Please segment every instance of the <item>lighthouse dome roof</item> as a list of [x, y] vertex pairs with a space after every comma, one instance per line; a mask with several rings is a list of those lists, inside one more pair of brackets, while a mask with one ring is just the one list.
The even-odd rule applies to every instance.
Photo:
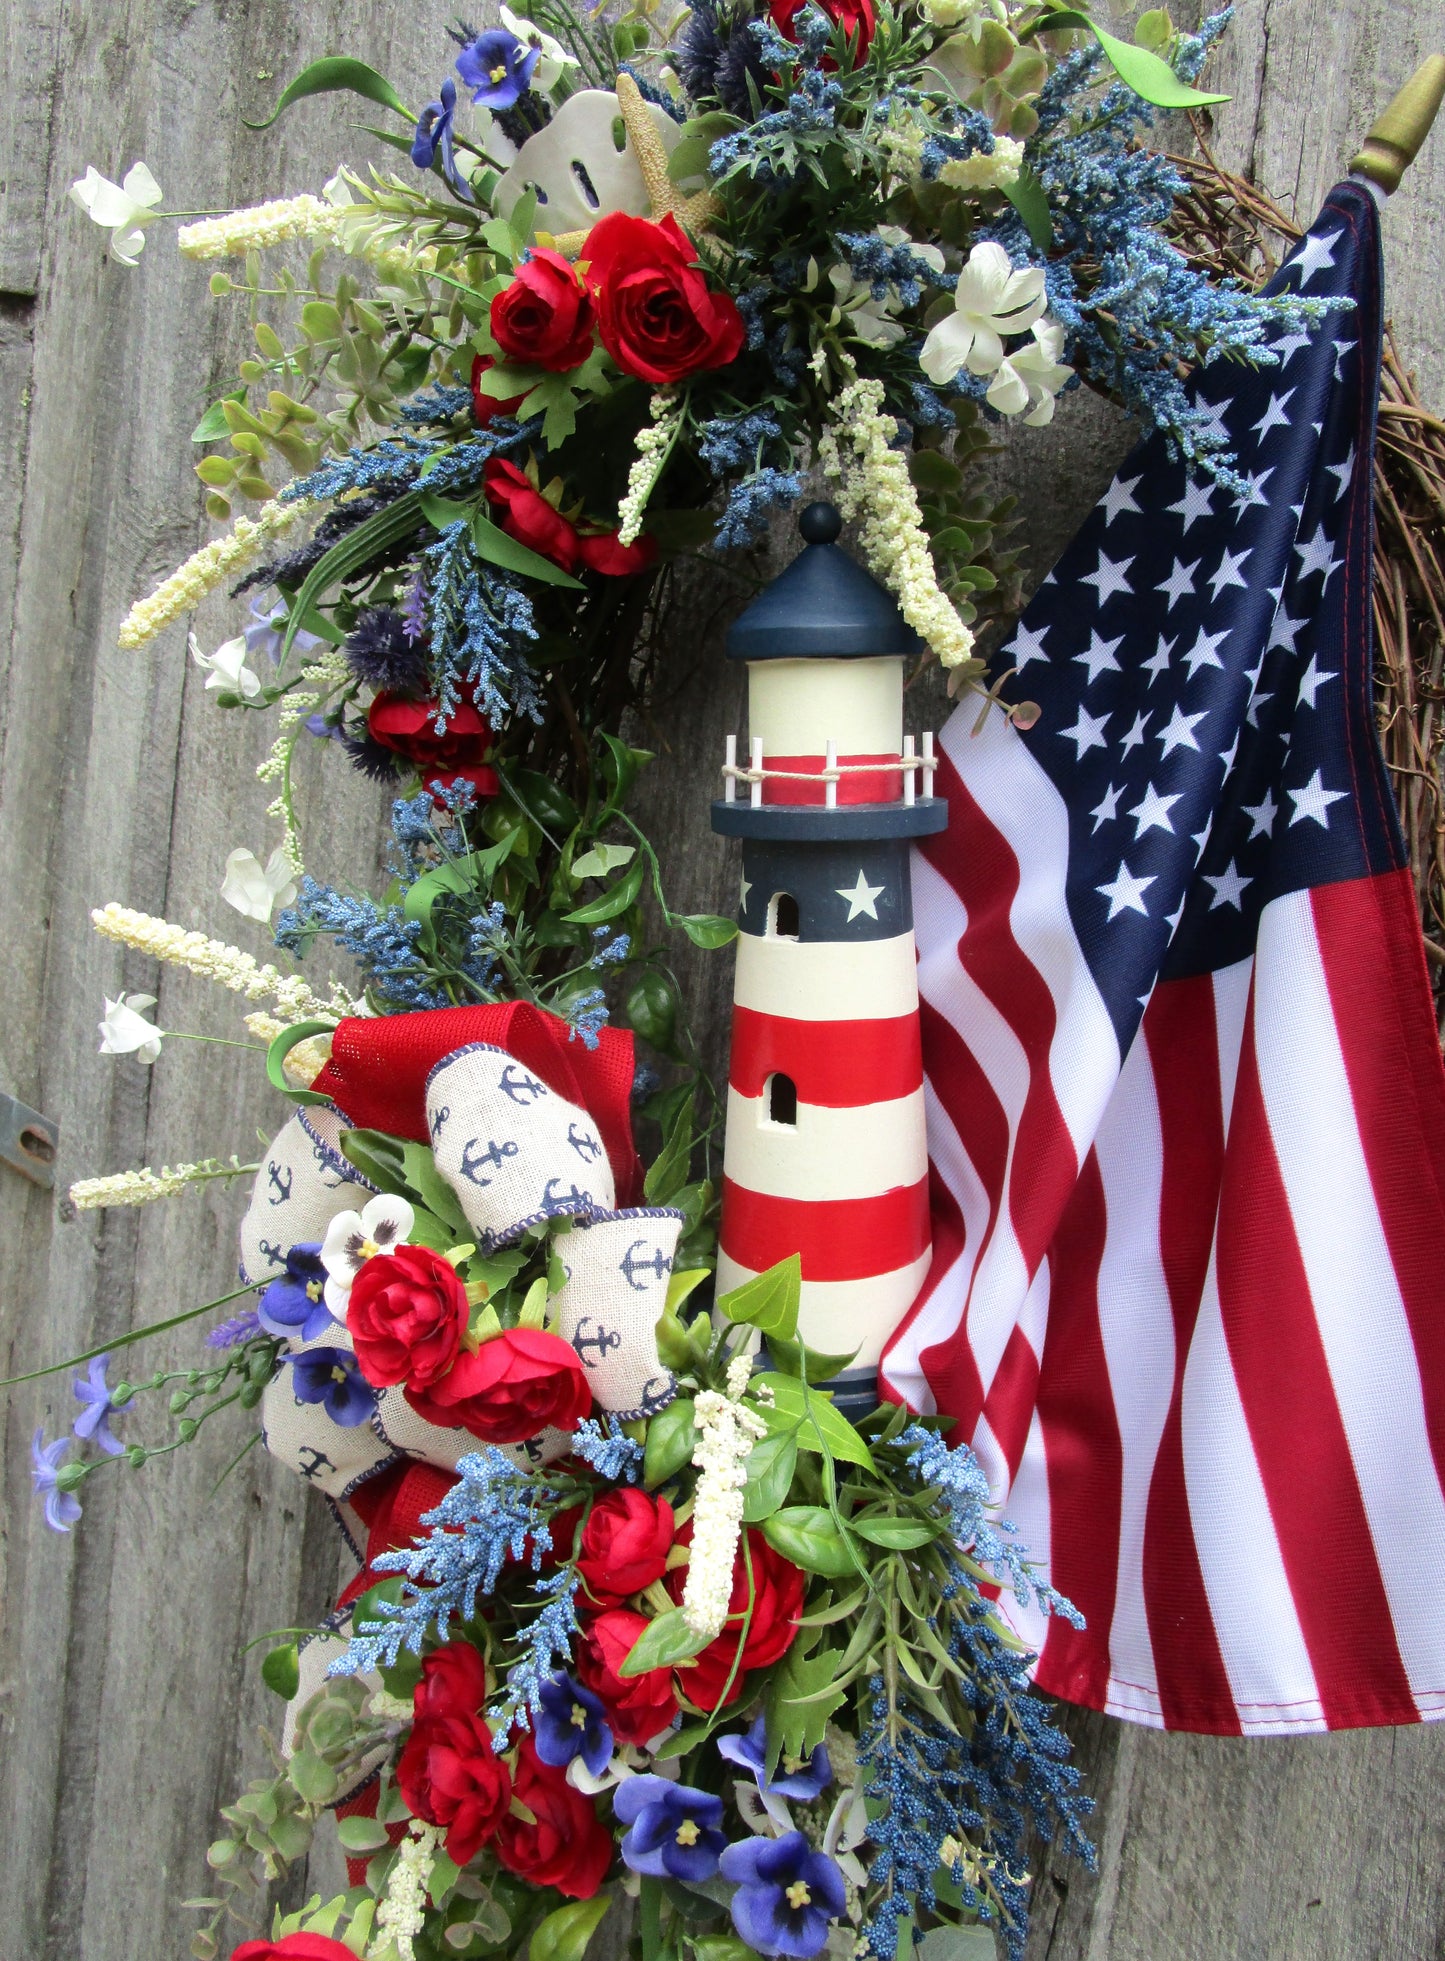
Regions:
[[922, 652], [923, 643], [909, 627], [891, 594], [836, 543], [843, 525], [839, 512], [830, 502], [814, 502], [803, 511], [798, 522], [805, 549], [735, 620], [726, 638], [729, 658], [754, 661], [776, 658], [912, 656]]

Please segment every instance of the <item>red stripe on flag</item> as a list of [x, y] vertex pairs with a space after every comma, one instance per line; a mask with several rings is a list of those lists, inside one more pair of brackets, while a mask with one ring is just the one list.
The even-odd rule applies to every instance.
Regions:
[[[940, 1357], [938, 1367], [924, 1372], [938, 1412], [957, 1416], [963, 1424], [962, 1435], [971, 1435], [983, 1402], [983, 1386], [970, 1346], [961, 1331], [958, 1338], [946, 1347], [931, 1351]], [[935, 1165], [930, 1164], [929, 1201], [932, 1231], [932, 1259], [917, 1299], [900, 1325], [900, 1331], [921, 1310], [964, 1252], [966, 1236], [964, 1222], [958, 1203]], [[905, 1400], [887, 1378], [887, 1353], [880, 1365], [880, 1392], [894, 1402]]]
[[1031, 1344], [1021, 1328], [1016, 1325], [1010, 1335], [996, 1370], [985, 1402], [983, 1414], [1007, 1461], [1010, 1484], [1017, 1476], [1034, 1414], [1039, 1376], [1039, 1362]]
[[720, 1244], [729, 1257], [744, 1267], [760, 1272], [797, 1252], [805, 1281], [835, 1281], [871, 1278], [907, 1266], [928, 1250], [930, 1235], [927, 1177], [873, 1197], [823, 1201], [800, 1201], [754, 1192], [725, 1176]]
[[[836, 802], [841, 805], [899, 801], [904, 793], [897, 751], [838, 756], [836, 763], [852, 772], [841, 776], [836, 783]], [[825, 805], [826, 783], [764, 777], [762, 802], [769, 805]], [[764, 760], [764, 769], [804, 772], [819, 778], [826, 765], [825, 756], [768, 756]], [[858, 766], [876, 764], [882, 767], [864, 770]]]
[[1404, 871], [1316, 888], [1310, 896], [1317, 938], [1371, 1184], [1418, 1359], [1425, 1415], [1437, 1476], [1445, 1480], [1445, 1318], [1440, 1311], [1440, 1270], [1445, 1237], [1445, 1082], [1410, 874]]
[[1222, 1179], [1218, 1228], [1217, 1276], [1224, 1330], [1249, 1432], [1328, 1728], [1418, 1721], [1418, 1712], [1393, 1633], [1390, 1609], [1320, 1336], [1263, 1100], [1255, 1049], [1254, 995], [1251, 991]]
[[1217, 1734], [1240, 1734], [1241, 1727], [1213, 1618], [1191, 1522], [1182, 1441], [1183, 1382], [1212, 1247], [1224, 1153], [1223, 1107], [1213, 978], [1207, 974], [1164, 984], [1155, 991], [1141, 1023], [1158, 1101], [1163, 1152], [1159, 1241], [1175, 1330], [1174, 1385], [1149, 1488], [1142, 1561], [1145, 1603], [1164, 1727], [1185, 1727]]
[[729, 1081], [741, 1096], [760, 1097], [767, 1077], [780, 1069], [794, 1080], [800, 1103], [821, 1107], [850, 1108], [907, 1096], [921, 1088], [923, 1076], [919, 1026], [914, 1014], [866, 1020], [807, 1021], [774, 1015], [739, 1005], [733, 1011]]
[[1048, 1326], [1039, 1376], [1037, 1410], [1043, 1431], [1049, 1495], [1051, 1583], [1084, 1614], [1086, 1628], [1077, 1630], [1057, 1616], [1052, 1617], [1037, 1671], [1038, 1683], [1049, 1692], [1102, 1709], [1110, 1680], [1109, 1638], [1116, 1593], [1122, 1509], [1122, 1449], [1099, 1318], [1097, 1286], [1107, 1229], [1106, 1202], [1096, 1155], [1090, 1151], [1050, 1253], [1051, 1287]]

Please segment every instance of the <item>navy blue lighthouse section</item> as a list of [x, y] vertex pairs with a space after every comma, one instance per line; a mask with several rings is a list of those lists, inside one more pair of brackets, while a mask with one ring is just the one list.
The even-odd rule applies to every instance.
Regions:
[[742, 899], [738, 916], [741, 931], [765, 937], [770, 930], [804, 942], [845, 943], [893, 938], [912, 929], [909, 839], [901, 837], [857, 842], [770, 841], [751, 837], [744, 841]]

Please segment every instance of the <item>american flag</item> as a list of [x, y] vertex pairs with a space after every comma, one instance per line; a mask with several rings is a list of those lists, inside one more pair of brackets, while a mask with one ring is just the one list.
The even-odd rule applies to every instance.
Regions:
[[1038, 1654], [1038, 1684], [1068, 1699], [1166, 1729], [1262, 1735], [1423, 1720], [1445, 1712], [1445, 1091], [1414, 900], [1371, 705], [1372, 456], [1381, 338], [1380, 228], [1369, 189], [1347, 182], [1335, 189], [1273, 288], [1342, 301], [1314, 328], [1280, 331], [1277, 366], [1211, 365], [1195, 387], [1236, 450], [1245, 490], [1229, 494], [1148, 440], [1135, 450], [1024, 615], [1007, 651], [1042, 715], [1028, 732], [963, 706], [945, 730], [939, 789], [950, 801], [950, 828], [915, 852], [914, 882], [935, 1253], [923, 1292], [884, 1359], [886, 1384], [917, 1407], [952, 1414], [1049, 1578], [1086, 1616], [1084, 1631], [1011, 1609]]

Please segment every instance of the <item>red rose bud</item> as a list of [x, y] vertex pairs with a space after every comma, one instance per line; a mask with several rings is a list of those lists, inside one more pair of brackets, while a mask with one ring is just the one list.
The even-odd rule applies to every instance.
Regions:
[[[859, 62], [869, 49], [875, 26], [875, 15], [871, 0], [816, 0], [822, 11], [854, 43], [854, 59]], [[797, 43], [796, 18], [807, 0], [771, 0], [769, 11], [772, 22], [789, 41]], [[825, 65], [831, 67], [833, 63], [829, 60]]]
[[485, 427], [496, 415], [513, 414], [524, 399], [523, 395], [503, 398], [487, 395], [480, 386], [482, 376], [496, 365], [492, 357], [479, 354], [474, 357], [471, 370], [470, 385], [475, 419], [479, 426]]
[[397, 1766], [397, 1783], [412, 1815], [446, 1830], [445, 1851], [458, 1865], [465, 1865], [496, 1832], [509, 1810], [513, 1783], [506, 1763], [494, 1754], [492, 1735], [483, 1715], [488, 1683], [481, 1653], [464, 1641], [454, 1641], [426, 1658], [414, 1696], [414, 1725]]
[[355, 1951], [337, 1940], [314, 1933], [295, 1932], [277, 1941], [262, 1939], [246, 1941], [233, 1950], [231, 1961], [356, 1961]]
[[535, 1823], [529, 1824], [511, 1814], [504, 1818], [496, 1834], [495, 1848], [503, 1866], [535, 1887], [553, 1886], [569, 1898], [586, 1899], [596, 1895], [612, 1862], [613, 1836], [599, 1820], [595, 1804], [567, 1782], [565, 1771], [541, 1764], [530, 1734], [521, 1740], [513, 1788], [516, 1798], [534, 1814]]
[[557, 251], [535, 246], [517, 269], [514, 279], [491, 302], [489, 321], [493, 339], [511, 361], [555, 372], [571, 371], [585, 361], [593, 346], [593, 310], [591, 301], [573, 266]]
[[485, 466], [483, 481], [488, 500], [502, 512], [500, 526], [510, 537], [571, 573], [579, 561], [579, 542], [576, 530], [532, 485], [523, 472], [505, 459], [493, 458]]
[[[720, 1635], [689, 1664], [677, 1670], [680, 1691], [700, 1709], [715, 1710], [723, 1700], [732, 1704], [742, 1693], [746, 1671], [771, 1665], [785, 1653], [795, 1638], [806, 1591], [805, 1574], [771, 1547], [760, 1531], [744, 1531], [752, 1568], [752, 1613], [739, 1657], [739, 1645], [749, 1600], [749, 1579], [741, 1543], [735, 1560], [728, 1618]], [[668, 1575], [668, 1590], [680, 1605], [685, 1587], [686, 1566]], [[679, 1543], [691, 1543], [691, 1522], [678, 1533]]]
[[591, 230], [582, 251], [588, 285], [596, 303], [599, 335], [619, 369], [657, 385], [672, 384], [698, 371], [725, 366], [738, 356], [746, 339], [742, 319], [729, 294], [711, 290], [690, 240], [670, 213], [657, 223], [622, 213], [611, 213]]
[[578, 1567], [583, 1583], [595, 1601], [613, 1605], [643, 1590], [663, 1576], [674, 1537], [674, 1515], [668, 1500], [652, 1497], [633, 1487], [610, 1491], [593, 1506], [583, 1532]]
[[428, 783], [439, 779], [449, 787], [462, 778], [471, 783], [479, 795], [494, 795], [500, 786], [496, 772], [482, 761], [494, 742], [492, 727], [472, 701], [463, 698], [449, 716], [445, 733], [439, 736], [434, 729], [438, 706], [435, 699], [419, 701], [381, 690], [368, 709], [368, 729], [374, 741], [415, 765]]
[[445, 1428], [463, 1425], [482, 1441], [499, 1445], [523, 1442], [550, 1426], [569, 1431], [591, 1412], [592, 1396], [582, 1364], [569, 1344], [554, 1334], [519, 1326], [485, 1341], [476, 1353], [463, 1351], [443, 1379], [408, 1383], [405, 1398], [422, 1417]]
[[377, 1254], [363, 1263], [352, 1285], [347, 1323], [361, 1371], [372, 1387], [381, 1388], [404, 1382], [422, 1389], [446, 1376], [457, 1358], [470, 1316], [465, 1288], [450, 1263], [428, 1248], [403, 1244], [390, 1254]]
[[575, 1659], [579, 1680], [603, 1701], [617, 1743], [643, 1744], [670, 1725], [678, 1706], [670, 1669], [657, 1668], [627, 1679], [617, 1673], [649, 1621], [643, 1614], [613, 1607], [588, 1620]]
[[620, 534], [615, 531], [599, 534], [578, 534], [578, 552], [582, 563], [590, 569], [607, 576], [627, 576], [647, 568], [657, 558], [656, 540], [646, 534], [627, 547], [619, 543]]

